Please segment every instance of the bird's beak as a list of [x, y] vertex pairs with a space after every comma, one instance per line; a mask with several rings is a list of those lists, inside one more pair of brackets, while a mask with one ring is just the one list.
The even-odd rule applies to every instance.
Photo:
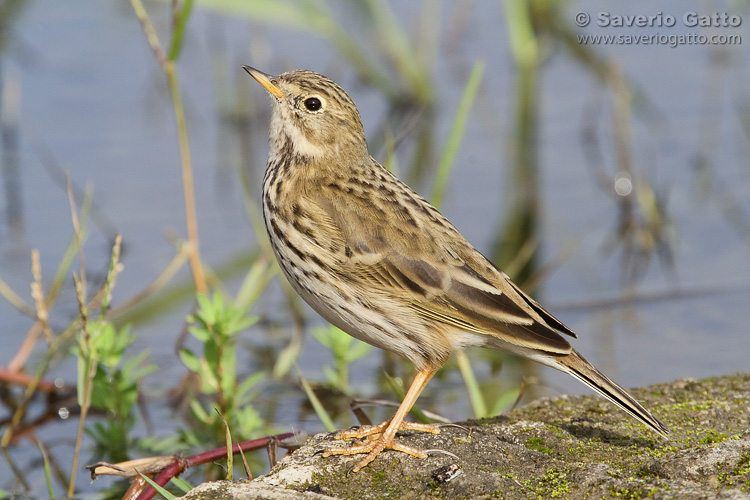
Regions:
[[245, 65], [242, 67], [259, 83], [275, 97], [279, 99], [285, 99], [285, 94], [271, 81], [276, 78], [249, 66]]

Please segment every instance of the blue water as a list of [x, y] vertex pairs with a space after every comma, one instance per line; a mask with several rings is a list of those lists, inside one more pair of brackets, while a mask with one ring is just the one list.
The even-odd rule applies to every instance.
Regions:
[[[619, 257], [601, 250], [615, 226], [617, 208], [612, 197], [597, 186], [581, 145], [581, 129], [592, 108], [606, 162], [602, 169], [613, 173], [612, 94], [560, 48], [543, 43], [540, 48], [549, 58], [541, 69], [539, 149], [542, 195], [543, 261], [566, 257], [545, 279], [540, 300], [580, 335], [576, 348], [626, 387], [747, 370], [750, 287], [750, 243], [721, 210], [730, 196], [750, 218], [750, 140], [741, 125], [749, 97], [747, 87], [750, 36], [745, 23], [730, 33], [744, 36], [742, 45], [726, 48], [724, 66], [715, 66], [712, 57], [722, 46], [597, 46], [648, 98], [649, 105], [636, 103], [631, 126], [631, 157], [636, 173], [667, 194], [672, 225], [676, 281], [656, 259], [635, 291], [641, 294], [698, 293], [688, 298], [639, 301], [625, 308], [574, 307], [617, 296], [622, 290]], [[51, 278], [72, 234], [67, 194], [48, 172], [43, 148], [78, 186], [92, 185], [96, 203], [124, 239], [123, 270], [113, 296], [116, 306], [152, 282], [176, 253], [165, 233], [186, 234], [174, 118], [165, 83], [128, 3], [35, 1], [27, 3], [12, 24], [0, 61], [4, 89], [16, 84], [21, 90], [19, 160], [23, 231], [14, 236], [5, 221], [4, 199], [0, 211], [0, 277], [30, 304], [30, 249], [39, 249], [46, 284]], [[243, 63], [274, 73], [302, 66], [330, 75], [347, 89], [361, 110], [366, 131], [371, 135], [385, 118], [383, 97], [361, 84], [330, 44], [308, 33], [226, 18], [196, 9], [178, 70], [187, 110], [203, 258], [212, 267], [257, 245], [243, 202], [236, 171], [249, 167], [257, 195], [265, 162], [268, 108], [263, 91], [240, 69]], [[465, 81], [475, 60], [484, 60], [487, 71], [463, 141], [442, 210], [481, 251], [488, 253], [502, 215], [514, 116], [514, 70], [501, 7], [493, 2], [474, 5], [468, 13], [445, 4], [432, 76], [437, 90], [437, 144], [445, 138]], [[136, 350], [148, 348], [161, 371], [146, 381], [145, 393], [157, 400], [185, 374], [173, 350], [190, 303], [137, 329]], [[1, 364], [5, 366], [20, 345], [32, 322], [0, 299]], [[654, 13], [651, 2], [610, 3], [574, 2], [562, 10], [571, 17], [580, 10], [628, 15]], [[85, 249], [90, 276], [101, 276], [107, 266], [109, 234], [94, 225]], [[354, 369], [353, 386], [364, 396], [373, 395], [381, 355], [375, 351]], [[697, 153], [708, 155], [717, 183], [707, 197], [697, 193], [692, 163]], [[267, 318], [288, 323], [278, 286], [272, 286], [253, 312]], [[71, 278], [67, 280], [52, 320], [59, 332], [76, 312]], [[320, 361], [328, 355], [310, 338], [300, 365], [309, 379], [323, 380]], [[540, 373], [547, 394], [586, 392], [578, 382], [547, 370]], [[224, 121], [233, 109], [252, 106], [250, 137], [236, 137]], [[296, 421], [298, 400], [282, 402], [278, 426], [321, 430], [316, 420]], [[687, 10], [712, 13], [718, 5], [699, 2], [667, 2], [658, 8], [679, 18]], [[670, 33], [669, 28], [589, 28], [580, 32], [592, 34], [629, 34]], [[455, 403], [433, 409], [455, 420], [472, 416], [460, 393]], [[40, 430], [40, 437], [74, 436], [74, 422], [62, 422]], [[38, 449], [23, 440], [11, 451], [21, 465], [38, 457]], [[364, 51], [385, 66], [374, 35], [364, 30], [359, 35]], [[416, 31], [418, 8], [393, 6], [400, 23]], [[163, 43], [167, 40], [165, 4], [150, 5]], [[74, 382], [75, 366], [69, 361], [52, 369], [52, 375]], [[237, 165], [241, 140], [252, 147], [253, 165]], [[156, 406], [155, 415], [165, 415], [160, 435], [172, 432], [167, 408]], [[253, 329], [242, 338], [246, 345], [257, 341], [264, 333]], [[9, 487], [10, 475], [0, 465], [0, 489]], [[105, 480], [89, 486], [85, 479], [78, 484], [84, 491], [102, 489]], [[460, 389], [461, 381], [451, 378], [446, 386]], [[428, 184], [414, 187], [429, 196]], [[698, 33], [730, 32], [719, 28]], [[44, 481], [33, 478], [35, 491]], [[186, 266], [178, 278], [190, 277]], [[320, 320], [310, 311], [310, 324]]]

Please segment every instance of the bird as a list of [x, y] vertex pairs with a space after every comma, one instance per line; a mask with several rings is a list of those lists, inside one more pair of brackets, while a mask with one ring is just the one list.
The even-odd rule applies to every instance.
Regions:
[[407, 446], [394, 439], [400, 429], [440, 433], [439, 425], [408, 422], [405, 418], [428, 383], [455, 350], [475, 346], [504, 351], [568, 373], [665, 438], [670, 430], [623, 389], [586, 360], [569, 342], [578, 336], [533, 299], [469, 243], [435, 207], [381, 165], [369, 153], [359, 111], [350, 96], [333, 80], [310, 70], [295, 70], [274, 76], [245, 65], [244, 69], [270, 93], [272, 106], [269, 130], [269, 155], [262, 186], [263, 218], [274, 254], [281, 269], [295, 291], [326, 320], [353, 337], [408, 359], [417, 372], [395, 415], [384, 423], [338, 432], [338, 439], [361, 439], [361, 444], [325, 449], [324, 456], [366, 454], [351, 470], [357, 473], [386, 449], [401, 451], [418, 458], [426, 458], [426, 451]]

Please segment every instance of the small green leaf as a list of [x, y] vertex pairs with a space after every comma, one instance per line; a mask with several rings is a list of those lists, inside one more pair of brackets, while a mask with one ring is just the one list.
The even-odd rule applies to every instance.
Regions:
[[337, 388], [341, 388], [341, 381], [339, 376], [339, 372], [338, 372], [328, 365], [324, 365], [322, 369], [324, 373], [330, 384]]
[[223, 394], [233, 394], [236, 390], [236, 358], [234, 346], [225, 346], [221, 360], [221, 382]]
[[282, 350], [277, 357], [273, 370], [273, 377], [280, 378], [286, 375], [291, 368], [295, 363], [300, 353], [301, 347], [301, 343], [294, 340]]
[[192, 490], [193, 486], [185, 480], [183, 478], [175, 476], [176, 477], [172, 477], [170, 481], [174, 484], [177, 488], [186, 493]]
[[239, 429], [240, 435], [246, 438], [250, 436], [255, 435], [264, 428], [265, 422], [259, 413], [251, 405], [245, 405], [236, 412], [236, 424]]
[[365, 356], [371, 349], [370, 345], [362, 341], [356, 340], [353, 346], [349, 351], [347, 361], [352, 362]]
[[[202, 323], [198, 322], [198, 324], [195, 323], [188, 328], [189, 333], [194, 337], [201, 342], [207, 342], [211, 337], [211, 333], [206, 325]], [[198, 321], [192, 317], [188, 320], [192, 322]]]
[[187, 368], [193, 372], [197, 373], [201, 373], [201, 362], [197, 357], [190, 349], [186, 348], [179, 349], [179, 354], [180, 358]]
[[235, 304], [243, 311], [248, 311], [258, 298], [271, 280], [279, 270], [279, 267], [271, 264], [271, 260], [267, 258], [257, 258], [254, 263], [246, 275], [244, 280], [240, 287], [235, 300]]
[[520, 392], [520, 388], [514, 388], [516, 389], [511, 389], [503, 393], [497, 400], [493, 406], [491, 413], [487, 416], [493, 416], [507, 410], [516, 400]]
[[92, 391], [90, 404], [95, 408], [106, 409], [111, 409], [114, 404], [114, 390], [110, 390], [111, 382], [106, 372], [99, 366], [92, 380]]
[[330, 350], [334, 349], [333, 348], [332, 341], [332, 332], [331, 334], [332, 324], [327, 326], [314, 328], [312, 331], [313, 335], [322, 345]]
[[138, 380], [156, 371], [159, 368], [154, 364], [144, 364], [149, 354], [148, 350], [145, 350], [130, 358], [128, 358], [122, 366], [122, 371], [125, 373], [132, 374], [131, 379], [134, 380]]
[[208, 369], [213, 375], [218, 375], [219, 371], [220, 361], [220, 348], [218, 344], [212, 339], [204, 343], [204, 356]]
[[203, 423], [208, 425], [212, 425], [214, 421], [212, 417], [208, 415], [206, 411], [196, 399], [191, 399], [189, 404], [195, 416]]
[[252, 388], [256, 385], [266, 376], [266, 372], [257, 372], [247, 377], [237, 388], [235, 395], [236, 401], [238, 405], [246, 404], [248, 398], [246, 396]]
[[161, 486], [156, 483], [151, 479], [140, 472], [136, 470], [141, 477], [161, 495], [167, 500], [173, 500], [179, 497], [177, 497]]

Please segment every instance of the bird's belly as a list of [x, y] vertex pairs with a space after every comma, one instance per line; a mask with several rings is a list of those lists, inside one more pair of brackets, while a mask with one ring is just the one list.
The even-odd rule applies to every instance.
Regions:
[[298, 236], [288, 233], [285, 239], [271, 237], [273, 249], [283, 273], [296, 292], [317, 312], [325, 319], [351, 336], [376, 347], [396, 353], [410, 360], [418, 369], [444, 361], [456, 347], [437, 331], [426, 331], [430, 327], [407, 306], [384, 294], [378, 295], [371, 290], [364, 291], [350, 285], [345, 277], [335, 272], [335, 264], [327, 263], [324, 251], [312, 252], [311, 243]]

